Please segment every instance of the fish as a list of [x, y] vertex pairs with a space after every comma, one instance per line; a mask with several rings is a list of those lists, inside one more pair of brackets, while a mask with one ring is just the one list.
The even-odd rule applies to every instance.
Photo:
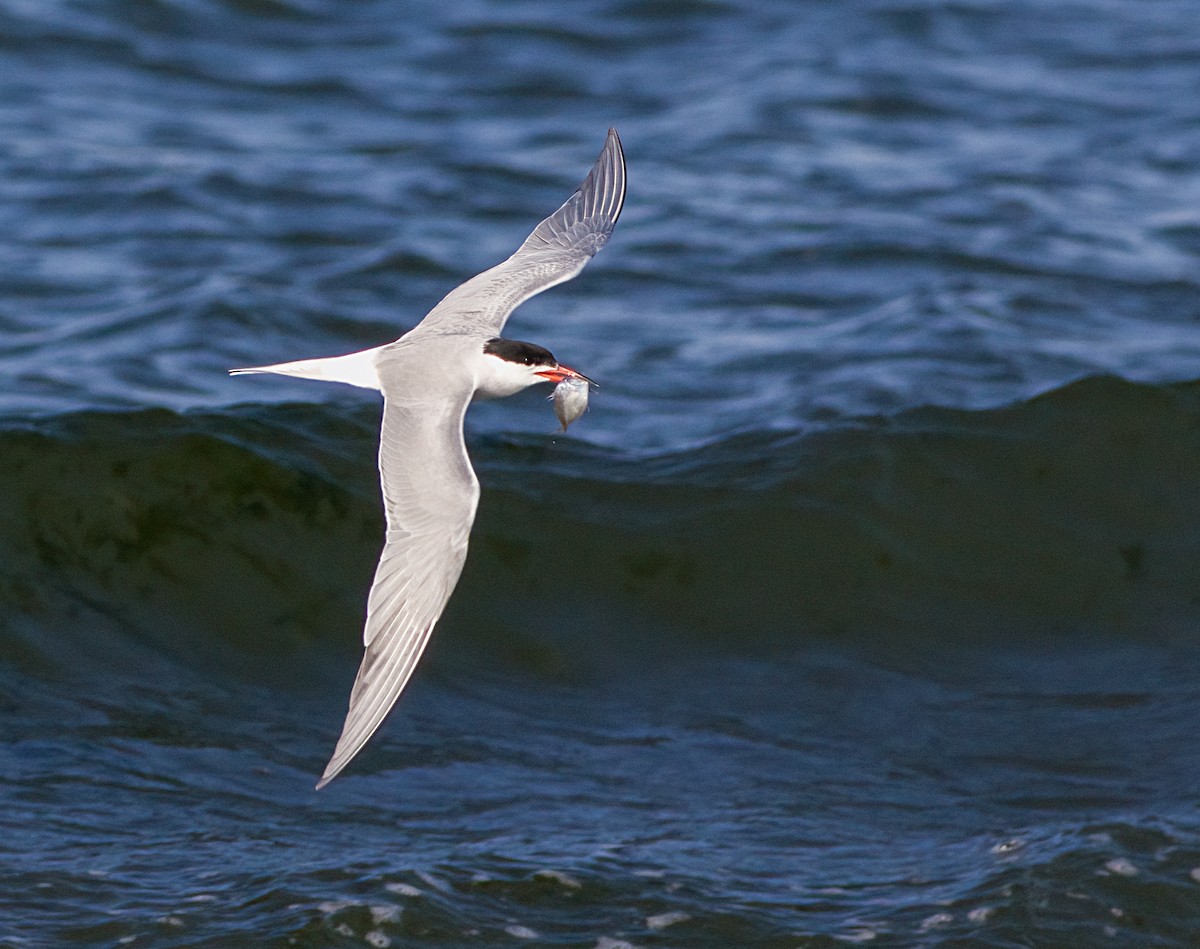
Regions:
[[568, 377], [561, 380], [556, 386], [551, 396], [554, 403], [554, 412], [564, 431], [587, 410], [588, 405], [590, 382], [583, 377]]

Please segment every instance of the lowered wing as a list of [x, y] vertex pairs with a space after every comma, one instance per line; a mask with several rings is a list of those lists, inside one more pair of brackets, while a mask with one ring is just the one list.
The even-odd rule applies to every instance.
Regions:
[[466, 385], [433, 401], [414, 401], [389, 393], [386, 386], [379, 459], [387, 526], [386, 539], [369, 596], [364, 636], [365, 653], [351, 693], [349, 708], [341, 736], [317, 789], [331, 781], [356, 755], [382, 723], [406, 685], [462, 572], [480, 489], [466, 452], [461, 425], [472, 391]]

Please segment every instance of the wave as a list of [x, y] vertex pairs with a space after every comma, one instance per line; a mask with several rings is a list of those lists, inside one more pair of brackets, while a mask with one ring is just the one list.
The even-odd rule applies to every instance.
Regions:
[[[648, 457], [533, 436], [488, 435], [472, 441], [484, 491], [469, 562], [447, 620], [479, 650], [522, 639], [537, 646], [551, 629], [562, 650], [576, 637], [683, 637], [707, 649], [777, 647], [816, 636], [936, 644], [1087, 635], [1175, 636], [1194, 629], [1200, 580], [1200, 384], [1142, 385], [1095, 376], [1001, 410], [925, 408], [809, 432], [741, 433], [694, 449]], [[205, 412], [74, 413], [45, 419], [0, 421], [0, 564], [0, 637], [4, 656], [41, 676], [80, 663], [119, 667], [131, 647], [189, 664], [261, 672], [266, 657], [295, 656], [335, 641], [352, 650], [383, 528], [374, 467], [377, 409], [337, 404], [244, 406]]]

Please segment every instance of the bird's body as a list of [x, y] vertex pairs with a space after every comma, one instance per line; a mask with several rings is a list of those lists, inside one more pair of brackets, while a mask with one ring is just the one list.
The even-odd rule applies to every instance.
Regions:
[[415, 328], [394, 342], [358, 353], [235, 370], [239, 373], [265, 372], [349, 384], [381, 391], [384, 399], [378, 463], [388, 532], [369, 596], [363, 637], [365, 654], [352, 690], [344, 729], [318, 787], [324, 786], [348, 764], [383, 721], [406, 684], [461, 574], [480, 490], [465, 447], [462, 421], [472, 399], [506, 397], [539, 382], [586, 378], [534, 344], [504, 339], [499, 336], [511, 311], [528, 297], [576, 275], [605, 243], [621, 211], [625, 190], [624, 159], [617, 134], [610, 129], [603, 151], [582, 185], [561, 208], [541, 223], [512, 257], [452, 290]]

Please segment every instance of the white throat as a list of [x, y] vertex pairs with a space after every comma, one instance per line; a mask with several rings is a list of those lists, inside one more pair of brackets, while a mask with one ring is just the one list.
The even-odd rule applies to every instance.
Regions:
[[474, 399], [490, 399], [510, 396], [534, 384], [549, 381], [536, 374], [536, 370], [547, 368], [543, 366], [533, 366], [513, 362], [488, 353], [481, 353], [479, 359]]

